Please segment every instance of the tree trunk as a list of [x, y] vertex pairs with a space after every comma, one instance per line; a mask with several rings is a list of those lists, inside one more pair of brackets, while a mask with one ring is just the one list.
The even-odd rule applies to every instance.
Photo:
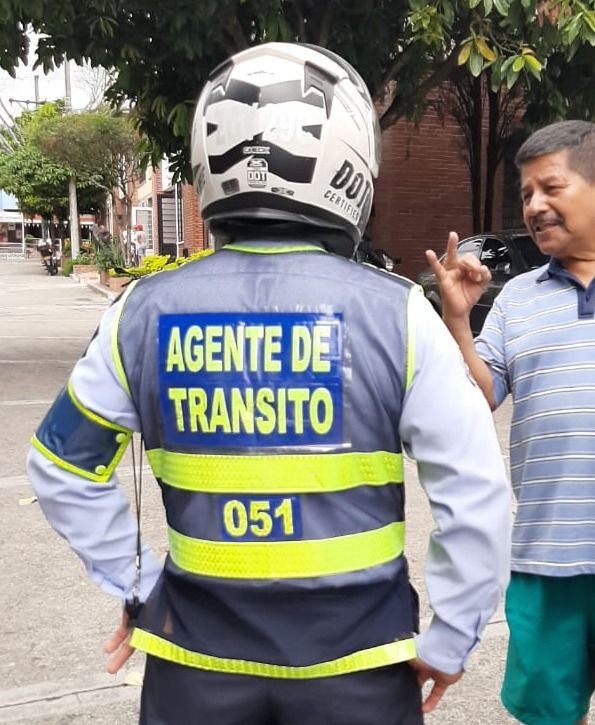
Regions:
[[488, 118], [489, 122], [486, 155], [485, 201], [484, 207], [483, 230], [488, 231], [492, 229], [493, 221], [494, 190], [496, 173], [499, 161], [498, 154], [498, 149], [500, 145], [498, 128], [500, 120], [500, 91], [494, 92], [488, 86]]
[[69, 180], [69, 210], [71, 250], [73, 260], [80, 255], [80, 243], [79, 220], [78, 207], [76, 189], [76, 181], [74, 176], [71, 176]]
[[42, 217], [41, 228], [41, 235], [43, 240], [50, 238], [51, 240], [51, 226], [48, 220]]
[[[126, 266], [130, 265], [130, 243], [129, 234], [124, 234], [117, 214], [114, 213], [113, 218], [115, 218], [115, 224], [117, 231], [117, 243], [122, 253]], [[115, 188], [111, 190], [112, 210], [116, 210], [116, 193]]]
[[482, 187], [482, 131], [483, 121], [482, 76], [473, 79], [471, 88], [472, 110], [470, 121], [471, 142], [470, 147], [470, 164], [472, 207], [472, 221], [474, 233], [479, 233], [481, 229]]

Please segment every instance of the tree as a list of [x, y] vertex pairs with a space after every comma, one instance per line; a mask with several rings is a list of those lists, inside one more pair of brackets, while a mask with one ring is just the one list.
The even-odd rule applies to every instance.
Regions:
[[67, 58], [112, 69], [116, 76], [108, 95], [116, 105], [127, 99], [133, 106], [139, 128], [147, 140], [145, 150], [155, 162], [164, 153], [173, 159], [176, 171], [188, 175], [188, 147], [191, 118], [195, 99], [212, 68], [233, 52], [263, 41], [288, 40], [315, 43], [337, 51], [356, 66], [378, 99], [384, 98], [383, 129], [405, 115], [414, 116], [422, 111], [429, 92], [451, 76], [458, 64], [464, 65], [475, 78], [489, 69], [494, 86], [513, 85], [520, 76], [543, 78], [545, 61], [554, 53], [568, 59], [582, 46], [595, 44], [594, 0], [408, 0], [354, 0], [348, 3], [335, 0], [193, 0], [171, 0], [165, 3], [152, 0], [49, 0], [12, 0], [0, 22], [0, 66], [14, 72], [17, 62], [25, 57], [27, 44], [25, 29], [29, 26], [42, 35], [38, 47], [38, 62], [47, 71]]
[[117, 189], [124, 201], [125, 219], [123, 224], [116, 218], [119, 229], [119, 238], [123, 238], [122, 227], [130, 226], [132, 202], [130, 190], [133, 175], [137, 168], [137, 153], [139, 138], [128, 116], [114, 115], [105, 109], [77, 114], [58, 115], [37, 124], [31, 138], [50, 159], [69, 168], [76, 179], [78, 187], [94, 186], [111, 195], [114, 209]]
[[114, 79], [113, 75], [107, 70], [98, 66], [94, 67], [87, 64], [80, 67], [77, 79], [74, 84], [83, 91], [88, 99], [86, 106], [86, 110], [97, 110], [105, 105], [105, 94], [109, 86], [113, 83]]
[[[441, 90], [438, 108], [449, 112], [463, 130], [464, 154], [470, 173], [473, 226], [474, 232], [491, 230], [492, 226], [495, 175], [512, 138], [522, 125], [529, 128], [566, 117], [593, 118], [595, 107], [595, 92], [592, 81], [593, 77], [595, 14], [586, 3], [548, 2], [526, 2], [522, 5], [534, 9], [534, 31], [530, 38], [532, 45], [520, 44], [516, 53], [507, 36], [500, 36], [487, 22], [477, 21], [470, 26], [471, 34], [459, 51], [458, 68]], [[493, 5], [499, 11], [501, 3], [483, 2], [485, 12]], [[512, 19], [511, 27], [519, 25], [518, 16]], [[460, 66], [465, 66], [471, 73], [460, 73]], [[540, 61], [538, 55], [547, 60], [547, 67]]]
[[483, 74], [475, 77], [459, 70], [441, 89], [436, 105], [441, 114], [449, 114], [458, 124], [462, 132], [462, 145], [463, 155], [469, 171], [472, 207], [472, 227], [474, 233], [492, 230], [494, 196], [496, 173], [514, 133], [520, 128], [525, 107], [524, 87], [518, 83], [510, 90], [503, 86], [492, 88], [489, 76]]
[[[31, 215], [39, 214], [47, 221], [66, 221], [68, 214], [68, 181], [71, 174], [70, 168], [66, 165], [55, 162], [42, 152], [33, 139], [40, 125], [61, 116], [64, 107], [59, 104], [49, 103], [42, 106], [37, 110], [25, 113], [15, 120], [12, 127], [6, 127], [0, 131], [0, 187], [15, 196], [23, 213]], [[104, 192], [89, 178], [80, 187], [80, 205], [83, 213], [95, 213], [103, 206]]]
[[541, 84], [533, 84], [526, 95], [527, 110], [525, 116], [525, 122], [530, 128], [564, 118], [582, 119], [591, 121], [595, 119], [595, 87], [593, 71], [595, 67], [595, 48], [588, 46], [579, 47], [570, 64], [562, 54], [553, 55], [548, 61], [548, 73]]

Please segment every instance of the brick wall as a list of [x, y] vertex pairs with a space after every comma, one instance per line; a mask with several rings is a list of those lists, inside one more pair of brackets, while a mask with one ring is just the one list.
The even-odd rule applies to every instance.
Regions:
[[[375, 188], [375, 213], [371, 223], [373, 246], [383, 248], [393, 256], [401, 257], [402, 261], [397, 267], [398, 273], [414, 278], [426, 265], [424, 254], [425, 248], [443, 249], [449, 230], [457, 231], [462, 238], [472, 233], [471, 200], [469, 174], [461, 149], [462, 134], [455, 122], [448, 119], [440, 120], [436, 112], [430, 108], [417, 128], [404, 120], [383, 132], [383, 156], [380, 175]], [[496, 184], [493, 229], [502, 227], [502, 182], [500, 169]]]
[[189, 184], [182, 184], [183, 230], [184, 249], [188, 249], [190, 254], [203, 249], [208, 246], [205, 237], [205, 227], [199, 209], [197, 195], [193, 185]]

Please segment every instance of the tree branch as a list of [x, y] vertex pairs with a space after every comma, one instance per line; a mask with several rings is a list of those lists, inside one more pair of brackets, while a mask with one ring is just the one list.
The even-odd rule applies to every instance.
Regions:
[[227, 52], [231, 55], [245, 49], [249, 46], [249, 43], [234, 11], [233, 13], [228, 14], [229, 22], [222, 26], [225, 34], [233, 40], [233, 45], [224, 42], [224, 46]]
[[417, 47], [413, 45], [408, 45], [403, 51], [399, 52], [394, 62], [379, 85], [374, 91], [372, 95], [375, 100], [380, 100], [384, 93], [390, 81], [396, 79], [402, 67], [404, 67], [409, 61], [409, 55], [415, 55], [417, 51]]
[[335, 0], [327, 0], [327, 5], [322, 18], [318, 40], [318, 46], [327, 47], [329, 38], [330, 31], [334, 17], [335, 4]]
[[[421, 82], [417, 90], [418, 97], [424, 98], [432, 89], [439, 85], [447, 79], [457, 64], [458, 46], [423, 82]], [[402, 117], [405, 112], [406, 99], [399, 95], [397, 84], [397, 91], [393, 100], [389, 107], [383, 114], [380, 120], [381, 129], [384, 130], [392, 125]]]
[[94, 180], [91, 176], [87, 175], [83, 172], [84, 173], [77, 173], [76, 177], [79, 181], [101, 189], [109, 193], [111, 192], [113, 187], [109, 187]]
[[297, 25], [298, 41], [302, 43], [307, 42], [306, 25], [305, 25], [303, 9], [299, 1], [300, 0], [290, 0], [294, 8], [296, 24]]
[[15, 119], [6, 107], [1, 98], [0, 101], [0, 107], [4, 113], [8, 118], [11, 123], [6, 123], [5, 119], [0, 116], [0, 122], [16, 146], [20, 145], [22, 143], [22, 139], [15, 129]]

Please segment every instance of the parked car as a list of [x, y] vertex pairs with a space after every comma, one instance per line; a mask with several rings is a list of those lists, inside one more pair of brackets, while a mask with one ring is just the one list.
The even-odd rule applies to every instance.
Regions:
[[[507, 231], [483, 233], [464, 239], [458, 243], [458, 255], [470, 253], [478, 257], [482, 264], [486, 265], [491, 272], [492, 278], [488, 287], [478, 302], [472, 309], [470, 317], [472, 331], [475, 336], [480, 332], [486, 317], [496, 297], [506, 282], [515, 276], [546, 264], [549, 258], [541, 252], [526, 230], [507, 230]], [[442, 310], [439, 288], [434, 273], [430, 268], [419, 274], [416, 281], [421, 285], [427, 298], [440, 315]]]

